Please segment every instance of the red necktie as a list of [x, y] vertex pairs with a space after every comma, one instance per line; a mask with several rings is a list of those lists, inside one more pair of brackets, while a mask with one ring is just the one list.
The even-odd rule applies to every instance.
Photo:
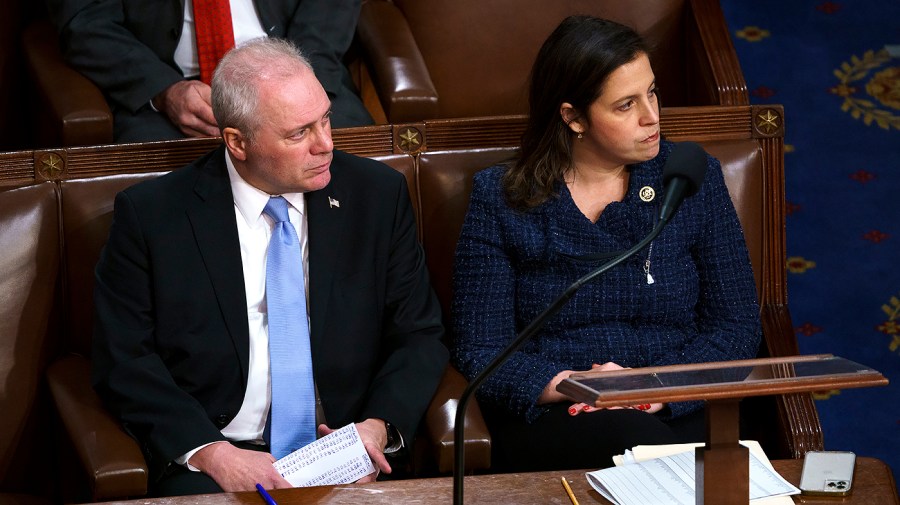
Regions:
[[209, 85], [214, 71], [218, 62], [228, 50], [234, 47], [234, 38], [229, 0], [193, 0], [193, 7], [196, 41], [201, 81]]

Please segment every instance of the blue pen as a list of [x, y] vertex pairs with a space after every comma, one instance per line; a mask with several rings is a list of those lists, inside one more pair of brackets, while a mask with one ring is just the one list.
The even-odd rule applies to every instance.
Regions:
[[277, 505], [277, 504], [270, 494], [265, 490], [261, 484], [257, 483], [256, 488], [258, 492], [265, 501], [267, 505]]

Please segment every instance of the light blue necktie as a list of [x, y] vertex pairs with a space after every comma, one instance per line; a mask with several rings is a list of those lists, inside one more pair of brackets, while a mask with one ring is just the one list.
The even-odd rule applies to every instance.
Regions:
[[275, 222], [268, 248], [266, 274], [266, 292], [268, 316], [269, 354], [271, 376], [270, 443], [271, 452], [275, 458], [279, 459], [315, 440], [315, 391], [313, 379], [302, 255], [298, 236], [288, 217], [288, 203], [282, 196], [271, 197], [264, 210]]

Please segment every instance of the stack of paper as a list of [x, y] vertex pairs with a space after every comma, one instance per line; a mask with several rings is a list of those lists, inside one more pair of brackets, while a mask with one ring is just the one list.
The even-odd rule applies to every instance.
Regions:
[[[680, 444], [663, 446], [639, 446], [614, 459], [616, 467], [586, 473], [588, 481], [595, 490], [615, 505], [650, 505], [654, 504], [669, 505], [676, 504], [695, 505], [695, 465], [694, 448], [704, 444]], [[799, 494], [799, 490], [781, 477], [774, 469], [757, 442], [753, 441], [741, 441], [750, 451], [749, 471], [750, 477], [750, 501], [757, 505], [793, 504], [790, 495]]]

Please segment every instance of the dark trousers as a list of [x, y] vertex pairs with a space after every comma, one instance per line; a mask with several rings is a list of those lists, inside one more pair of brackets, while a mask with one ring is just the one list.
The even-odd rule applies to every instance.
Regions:
[[568, 415], [569, 402], [552, 405], [549, 411], [530, 424], [521, 419], [488, 407], [482, 407], [492, 438], [492, 472], [518, 472], [573, 469], [597, 469], [613, 466], [612, 457], [638, 445], [703, 442], [705, 438], [705, 416], [702, 410], [674, 420], [665, 421], [659, 416], [634, 409], [604, 410], [572, 416]]

